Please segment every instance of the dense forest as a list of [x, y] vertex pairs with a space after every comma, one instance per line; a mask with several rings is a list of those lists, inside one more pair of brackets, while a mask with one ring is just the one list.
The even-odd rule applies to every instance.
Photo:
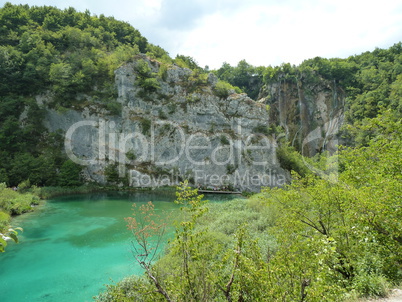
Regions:
[[[112, 114], [119, 114], [114, 78], [115, 69], [141, 53], [168, 66], [174, 65], [191, 69], [194, 83], [205, 82], [209, 73], [215, 74], [220, 81], [216, 88], [217, 95], [224, 98], [232, 91], [247, 93], [252, 98], [258, 101], [261, 90], [267, 85], [282, 81], [296, 83], [301, 79], [317, 85], [324, 79], [333, 82], [345, 92], [345, 122], [339, 134], [347, 144], [335, 154], [319, 153], [313, 158], [305, 159], [286, 141], [281, 141], [280, 158], [287, 169], [292, 170], [292, 182], [284, 188], [267, 188], [246, 200], [236, 200], [225, 205], [207, 204], [186, 185], [178, 189], [178, 202], [183, 208], [183, 221], [177, 223], [175, 235], [164, 256], [156, 263], [148, 257], [149, 249], [153, 250], [154, 238], [163, 232], [165, 225], [153, 219], [152, 206], [143, 209], [149, 216], [151, 228], [144, 232], [144, 222], [132, 217], [128, 221], [134, 239], [144, 250], [138, 252], [136, 259], [145, 271], [144, 277], [130, 277], [108, 288], [106, 292], [96, 298], [101, 301], [338, 301], [365, 296], [384, 296], [390, 287], [399, 285], [402, 280], [402, 161], [402, 44], [398, 43], [388, 49], [377, 49], [343, 59], [312, 58], [296, 66], [285, 63], [280, 66], [253, 66], [242, 60], [235, 66], [225, 63], [217, 71], [200, 67], [193, 58], [183, 55], [172, 58], [163, 48], [152, 44], [129, 24], [103, 15], [97, 16], [71, 8], [63, 10], [47, 6], [39, 7], [6, 3], [0, 10], [0, 166], [0, 232], [16, 239], [16, 231], [9, 228], [10, 216], [29, 211], [39, 202], [35, 186], [55, 186], [72, 187], [81, 185], [80, 173], [81, 167], [69, 160], [63, 151], [63, 132], [48, 132], [42, 123], [46, 112], [37, 103], [37, 96], [50, 96], [49, 107], [62, 111], [68, 108], [79, 108], [91, 104], [104, 108]], [[150, 76], [146, 69], [140, 85], [149, 90], [158, 89], [157, 75]], [[0, 236], [0, 251], [4, 250], [6, 242]], [[312, 167], [329, 173], [319, 176]], [[19, 192], [9, 188], [19, 186]]]

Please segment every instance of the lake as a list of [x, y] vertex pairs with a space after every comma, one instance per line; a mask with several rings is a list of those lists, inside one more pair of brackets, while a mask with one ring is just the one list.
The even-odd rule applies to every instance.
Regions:
[[[13, 220], [13, 226], [20, 226], [24, 228], [24, 232], [20, 236], [20, 244], [9, 243], [5, 253], [0, 254], [0, 301], [4, 302], [63, 301], [74, 302], [93, 301], [92, 297], [105, 289], [104, 285], [116, 282], [129, 275], [141, 275], [142, 271], [132, 256], [131, 241], [132, 235], [127, 229], [124, 218], [132, 215], [132, 203], [139, 205], [152, 201], [158, 213], [178, 213], [180, 206], [174, 203], [175, 196], [174, 192], [163, 192], [152, 191], [131, 193], [122, 192], [106, 193], [96, 193], [84, 195], [75, 195], [56, 198], [48, 201], [35, 212], [22, 215]], [[220, 201], [233, 199], [234, 195], [207, 195], [210, 201]]]

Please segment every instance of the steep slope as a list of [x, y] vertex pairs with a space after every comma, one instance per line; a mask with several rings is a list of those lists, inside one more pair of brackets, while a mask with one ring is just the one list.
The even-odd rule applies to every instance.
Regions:
[[83, 107], [79, 110], [71, 109], [65, 112], [59, 112], [44, 105], [47, 111], [45, 125], [51, 133], [61, 129], [66, 133], [66, 150], [69, 157], [77, 163], [84, 165], [87, 179], [102, 183], [109, 182], [122, 183], [137, 187], [168, 185], [175, 185], [181, 180], [189, 178], [193, 184], [214, 189], [235, 189], [256, 191], [262, 186], [282, 186], [286, 180], [286, 172], [280, 167], [276, 157], [276, 143], [273, 138], [257, 131], [269, 123], [266, 106], [256, 103], [244, 94], [236, 94], [231, 91], [222, 94], [218, 89], [218, 80], [212, 75], [199, 75], [188, 69], [172, 65], [168, 66], [143, 55], [137, 55], [133, 61], [118, 68], [115, 73], [115, 79], [118, 92], [117, 102], [121, 105], [121, 114], [115, 115], [100, 107], [94, 106]]
[[276, 82], [266, 84], [260, 91], [259, 102], [270, 105], [269, 117], [272, 124], [281, 127], [286, 139], [306, 156], [312, 156], [325, 150], [335, 152], [338, 142], [337, 134], [344, 121], [344, 107], [346, 94], [341, 87], [337, 86], [335, 81], [331, 81], [321, 78], [319, 82], [311, 81], [302, 75], [301, 77], [293, 80], [281, 79]]

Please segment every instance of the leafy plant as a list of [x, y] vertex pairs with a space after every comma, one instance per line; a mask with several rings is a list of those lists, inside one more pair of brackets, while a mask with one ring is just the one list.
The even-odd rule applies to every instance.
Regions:
[[58, 177], [58, 181], [59, 185], [69, 187], [82, 185], [82, 182], [80, 174], [83, 168], [79, 165], [70, 160], [66, 160], [61, 167], [60, 172]]
[[118, 165], [116, 164], [110, 164], [106, 166], [104, 171], [107, 182], [113, 183], [117, 184], [118, 183], [120, 179], [118, 169]]
[[216, 85], [213, 90], [215, 95], [219, 97], [224, 99], [228, 97], [231, 94], [236, 92], [240, 92], [241, 91], [228, 83], [223, 81], [218, 81]]
[[227, 174], [233, 174], [237, 168], [236, 167], [236, 166], [232, 164], [228, 164], [226, 167]]
[[10, 239], [14, 241], [16, 243], [18, 243], [18, 232], [16, 231], [23, 231], [23, 229], [19, 227], [15, 228], [8, 228], [8, 230], [3, 233], [0, 232], [0, 252], [5, 252], [5, 249], [7, 245], [7, 240]]
[[151, 120], [150, 120], [146, 118], [142, 118], [140, 121], [141, 126], [142, 134], [147, 135], [151, 134], [150, 133], [151, 125], [152, 124]]
[[136, 159], [137, 157], [133, 150], [129, 150], [131, 151], [126, 152], [125, 156], [131, 161], [137, 160]]

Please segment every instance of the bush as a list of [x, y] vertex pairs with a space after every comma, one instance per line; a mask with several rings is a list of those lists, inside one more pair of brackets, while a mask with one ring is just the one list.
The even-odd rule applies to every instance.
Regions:
[[4, 212], [0, 211], [0, 233], [4, 233], [4, 231], [8, 228], [10, 220], [10, 215]]
[[106, 108], [110, 113], [114, 115], [118, 115], [120, 114], [122, 109], [122, 105], [121, 104], [114, 101], [113, 101], [106, 103]]
[[107, 181], [113, 183], [118, 183], [119, 179], [118, 166], [117, 164], [109, 164], [105, 169], [104, 171], [105, 175]]
[[228, 145], [230, 144], [229, 140], [226, 135], [221, 135], [220, 137], [220, 141], [222, 145]]
[[140, 122], [141, 124], [142, 134], [144, 135], [148, 135], [150, 134], [151, 122], [152, 124], [151, 120], [144, 118], [143, 119], [142, 118]]
[[237, 168], [236, 166], [232, 164], [228, 164], [226, 167], [227, 173], [229, 174], [233, 174]]
[[32, 210], [31, 206], [33, 199], [32, 200], [33, 195], [27, 194], [22, 195], [20, 194], [12, 201], [12, 205], [9, 209], [11, 215], [20, 215], [20, 214], [28, 212]]
[[157, 79], [155, 78], [147, 78], [140, 81], [140, 87], [142, 87], [145, 91], [150, 92], [154, 92], [159, 89], [160, 89], [160, 85]]
[[299, 175], [304, 176], [310, 173], [308, 168], [303, 161], [302, 155], [299, 154], [294, 148], [289, 146], [290, 145], [282, 145], [276, 149], [276, 151], [277, 157], [281, 167], [289, 171], [294, 171], [298, 173]]
[[[236, 92], [236, 88], [230, 84], [226, 82], [222, 81], [218, 81], [218, 82], [214, 88], [213, 91], [215, 95], [221, 98], [226, 98], [232, 93]], [[237, 92], [240, 92], [239, 88], [238, 90], [237, 88]]]
[[255, 127], [254, 126], [253, 132], [259, 134], [270, 135], [270, 128], [265, 124], [260, 124]]
[[386, 297], [389, 289], [389, 284], [385, 277], [380, 275], [364, 273], [358, 275], [354, 278], [353, 287], [361, 296], [368, 297]]
[[146, 292], [153, 292], [153, 289], [150, 285], [144, 278], [140, 278], [136, 276], [131, 276], [125, 278], [119, 282], [115, 285], [107, 285], [107, 291], [98, 295], [94, 299], [99, 302], [129, 301], [149, 301], [151, 300], [146, 298]]
[[59, 185], [64, 186], [70, 187], [73, 186], [78, 186], [82, 184], [82, 182], [80, 178], [80, 173], [82, 169], [83, 168], [79, 165], [70, 160], [66, 160], [68, 161], [64, 162], [60, 170], [60, 173], [58, 177], [58, 181]]

